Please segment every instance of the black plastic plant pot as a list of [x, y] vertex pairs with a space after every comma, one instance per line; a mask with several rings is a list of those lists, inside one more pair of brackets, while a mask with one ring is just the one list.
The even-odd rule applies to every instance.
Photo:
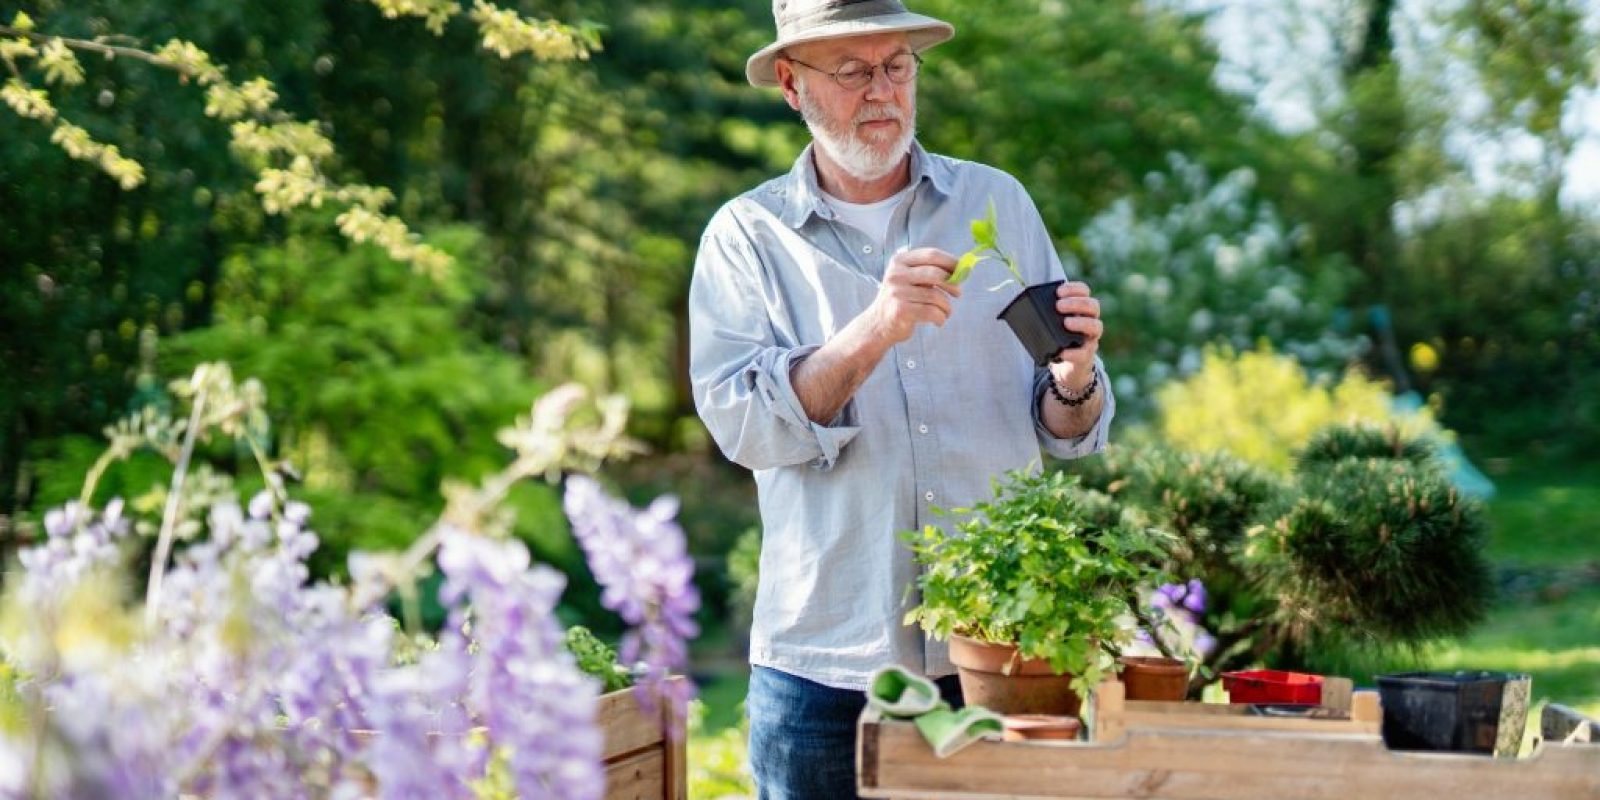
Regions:
[[1525, 726], [1531, 679], [1526, 673], [1476, 672], [1417, 672], [1377, 676], [1383, 711], [1382, 736], [1390, 749], [1463, 752], [1515, 757], [1518, 753]]
[[1083, 347], [1084, 335], [1066, 330], [1063, 326], [1064, 315], [1056, 310], [1057, 290], [1063, 280], [1029, 286], [1017, 295], [997, 317], [1009, 325], [1036, 365], [1043, 367], [1051, 362], [1061, 350]]

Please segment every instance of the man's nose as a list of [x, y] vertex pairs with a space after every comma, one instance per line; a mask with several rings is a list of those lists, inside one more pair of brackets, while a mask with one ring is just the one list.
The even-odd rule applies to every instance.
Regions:
[[874, 68], [869, 77], [869, 83], [867, 87], [866, 98], [870, 100], [884, 101], [893, 98], [895, 84], [888, 78], [888, 67], [885, 63]]

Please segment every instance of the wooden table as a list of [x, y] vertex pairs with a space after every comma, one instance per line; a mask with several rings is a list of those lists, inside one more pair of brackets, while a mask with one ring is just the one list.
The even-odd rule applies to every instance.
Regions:
[[1124, 702], [1120, 683], [1098, 689], [1090, 716], [1091, 742], [978, 742], [946, 759], [938, 759], [910, 722], [884, 718], [869, 707], [859, 722], [857, 765], [859, 794], [868, 798], [996, 800], [1000, 798], [1135, 798], [1275, 800], [1363, 800], [1367, 798], [1447, 798], [1451, 800], [1528, 800], [1532, 798], [1600, 798], [1600, 745], [1546, 743], [1529, 759], [1501, 759], [1465, 754], [1390, 752], [1375, 727], [1381, 716], [1374, 693], [1356, 693], [1350, 704], [1351, 719], [1339, 721], [1248, 716], [1229, 706]]

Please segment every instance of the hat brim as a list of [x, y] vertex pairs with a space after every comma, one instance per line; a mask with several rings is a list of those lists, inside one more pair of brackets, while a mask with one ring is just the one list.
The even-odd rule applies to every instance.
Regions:
[[816, 27], [790, 39], [781, 39], [759, 50], [748, 59], [746, 69], [747, 78], [751, 85], [758, 87], [774, 87], [779, 85], [775, 70], [774, 63], [782, 49], [798, 44], [856, 36], [900, 32], [906, 32], [911, 50], [919, 53], [954, 37], [953, 26], [937, 19], [909, 12], [837, 22]]

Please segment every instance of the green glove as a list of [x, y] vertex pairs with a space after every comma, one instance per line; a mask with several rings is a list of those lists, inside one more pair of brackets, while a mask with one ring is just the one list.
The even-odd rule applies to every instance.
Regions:
[[946, 758], [970, 744], [981, 739], [999, 740], [1003, 733], [1003, 725], [999, 716], [980, 706], [969, 706], [954, 712], [947, 703], [940, 702], [936, 708], [917, 717], [913, 722], [939, 758]]
[[877, 670], [871, 677], [867, 702], [887, 716], [896, 717], [914, 717], [934, 709], [940, 702], [939, 690], [933, 682], [898, 665], [888, 665]]

